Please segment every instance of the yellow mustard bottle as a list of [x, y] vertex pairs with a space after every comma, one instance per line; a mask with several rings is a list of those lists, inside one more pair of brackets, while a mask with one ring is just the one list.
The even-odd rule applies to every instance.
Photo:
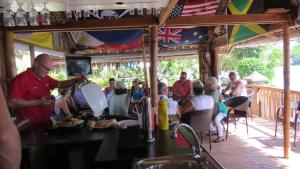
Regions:
[[160, 99], [158, 102], [158, 126], [160, 130], [167, 130], [169, 129], [168, 118], [168, 104], [166, 99]]

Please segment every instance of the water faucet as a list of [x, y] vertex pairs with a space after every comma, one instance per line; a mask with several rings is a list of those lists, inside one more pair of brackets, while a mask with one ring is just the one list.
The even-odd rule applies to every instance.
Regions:
[[177, 124], [173, 129], [171, 133], [171, 138], [175, 139], [176, 137], [177, 139], [177, 133], [179, 128], [183, 127], [187, 129], [187, 131], [189, 131], [193, 137], [194, 140], [196, 145], [190, 145], [193, 150], [195, 160], [196, 159], [198, 159], [202, 157], [202, 151], [198, 137], [196, 134], [196, 132], [188, 125], [184, 123], [179, 123], [181, 124]]

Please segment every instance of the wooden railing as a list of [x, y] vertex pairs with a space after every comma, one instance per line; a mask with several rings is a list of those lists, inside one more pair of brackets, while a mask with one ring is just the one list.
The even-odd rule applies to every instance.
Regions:
[[[282, 89], [271, 87], [253, 85], [252, 86], [248, 86], [246, 87], [251, 88], [254, 90], [254, 94], [252, 98], [252, 111], [254, 115], [261, 117], [268, 120], [275, 121], [276, 117], [276, 112], [279, 107], [283, 105], [283, 89]], [[298, 91], [291, 91], [291, 101], [293, 101], [300, 100], [300, 92]], [[293, 111], [291, 116], [292, 118], [293, 116]]]

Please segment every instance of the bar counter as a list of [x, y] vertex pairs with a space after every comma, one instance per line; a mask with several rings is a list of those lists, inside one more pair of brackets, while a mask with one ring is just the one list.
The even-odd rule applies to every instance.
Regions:
[[[21, 135], [24, 160], [23, 168], [35, 168], [27, 165], [26, 161], [30, 161], [28, 156], [28, 151], [39, 147], [51, 149], [49, 154], [49, 150], [44, 152], [43, 156], [47, 156], [48, 161], [47, 168], [65, 168], [75, 169], [83, 168], [87, 169], [92, 168], [100, 168], [104, 169], [107, 168], [111, 169], [116, 168], [128, 169], [132, 167], [134, 160], [145, 158], [149, 158], [170, 155], [191, 153], [192, 151], [190, 147], [178, 147], [175, 141], [169, 137], [169, 131], [159, 131], [155, 133], [155, 142], [144, 144], [139, 143], [135, 144], [135, 140], [127, 146], [125, 141], [121, 141], [128, 139], [124, 132], [116, 129], [112, 129], [92, 131], [86, 128], [76, 131], [60, 132], [48, 133], [42, 130], [32, 131]], [[56, 161], [59, 165], [54, 165], [51, 159]], [[205, 149], [203, 153], [207, 153]]]

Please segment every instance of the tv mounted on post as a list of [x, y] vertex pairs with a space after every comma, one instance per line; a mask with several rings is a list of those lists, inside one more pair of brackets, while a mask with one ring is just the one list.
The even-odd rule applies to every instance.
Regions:
[[91, 58], [89, 57], [66, 57], [66, 61], [67, 73], [68, 76], [73, 76], [84, 75], [91, 74], [92, 72], [91, 62]]

